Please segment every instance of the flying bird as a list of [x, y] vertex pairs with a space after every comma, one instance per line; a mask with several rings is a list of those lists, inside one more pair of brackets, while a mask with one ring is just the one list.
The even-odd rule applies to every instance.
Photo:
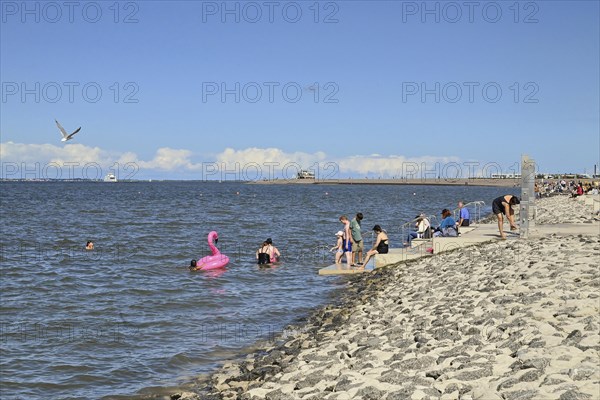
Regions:
[[73, 136], [81, 130], [81, 127], [80, 127], [74, 131], [74, 132], [69, 135], [56, 119], [55, 120], [56, 124], [61, 133], [63, 137], [60, 141], [65, 142], [73, 138]]

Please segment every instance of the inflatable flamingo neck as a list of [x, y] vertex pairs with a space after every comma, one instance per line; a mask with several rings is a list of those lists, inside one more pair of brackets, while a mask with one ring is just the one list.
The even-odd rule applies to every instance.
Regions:
[[217, 239], [218, 239], [218, 235], [216, 231], [211, 231], [208, 235], [207, 241], [208, 239], [208, 244], [211, 250], [213, 255], [221, 254], [220, 253], [220, 252], [213, 242]]

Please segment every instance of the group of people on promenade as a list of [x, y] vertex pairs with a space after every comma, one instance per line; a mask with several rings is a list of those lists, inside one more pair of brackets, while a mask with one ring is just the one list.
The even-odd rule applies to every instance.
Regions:
[[440, 225], [436, 228], [432, 227], [428, 217], [423, 213], [417, 215], [413, 221], [415, 229], [408, 234], [406, 241], [403, 245], [410, 246], [412, 239], [429, 239], [433, 237], [455, 237], [460, 234], [459, 229], [461, 227], [466, 227], [470, 225], [470, 214], [468, 208], [464, 207], [464, 201], [458, 201], [458, 220], [455, 220], [451, 211], [447, 209], [443, 209], [441, 213], [442, 219]]
[[[335, 253], [335, 263], [340, 264], [345, 254], [347, 267], [357, 267], [364, 268], [372, 257], [378, 254], [386, 254], [389, 250], [389, 238], [386, 231], [378, 224], [372, 228], [376, 236], [372, 248], [366, 252], [366, 256], [363, 261], [364, 243], [361, 230], [362, 213], [357, 213], [355, 218], [351, 220], [345, 215], [339, 216], [339, 221], [344, 225], [342, 230], [336, 233], [337, 243], [329, 250]], [[438, 227], [433, 228], [425, 213], [418, 214], [413, 221], [415, 230], [410, 232], [404, 245], [409, 247], [411, 241], [416, 238], [429, 239], [433, 237], [455, 237], [460, 235], [460, 227], [469, 227], [471, 220], [469, 211], [463, 201], [459, 201], [457, 219], [455, 219], [452, 212], [448, 209], [443, 209], [441, 213], [442, 218]], [[519, 197], [512, 195], [505, 195], [492, 200], [492, 212], [497, 218], [499, 232], [501, 239], [507, 239], [503, 229], [504, 217], [509, 221], [511, 232], [518, 229], [515, 222], [513, 206], [520, 204]]]

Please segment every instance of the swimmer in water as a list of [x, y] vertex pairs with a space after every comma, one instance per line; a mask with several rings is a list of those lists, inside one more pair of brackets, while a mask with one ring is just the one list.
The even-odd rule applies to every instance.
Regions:
[[256, 254], [257, 264], [268, 264], [278, 262], [281, 255], [279, 251], [273, 244], [271, 238], [267, 238], [263, 243], [261, 247], [257, 250]]
[[87, 250], [93, 250], [94, 248], [94, 243], [91, 241], [87, 241], [85, 248]]

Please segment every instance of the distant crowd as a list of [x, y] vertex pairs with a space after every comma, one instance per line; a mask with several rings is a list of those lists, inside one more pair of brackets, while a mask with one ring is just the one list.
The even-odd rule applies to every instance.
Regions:
[[536, 197], [538, 198], [547, 197], [555, 195], [569, 195], [572, 197], [576, 197], [585, 194], [598, 194], [599, 192], [598, 182], [590, 183], [576, 182], [573, 180], [568, 182], [562, 179], [561, 181], [536, 183], [535, 188]]

